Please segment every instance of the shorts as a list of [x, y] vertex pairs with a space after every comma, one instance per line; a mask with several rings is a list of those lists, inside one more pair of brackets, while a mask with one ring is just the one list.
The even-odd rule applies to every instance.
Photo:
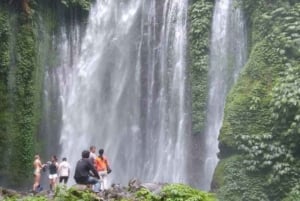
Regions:
[[59, 176], [57, 174], [49, 174], [49, 179], [55, 179]]
[[70, 177], [67, 176], [60, 176], [59, 179], [59, 183], [64, 182], [66, 184], [68, 182], [68, 178]]

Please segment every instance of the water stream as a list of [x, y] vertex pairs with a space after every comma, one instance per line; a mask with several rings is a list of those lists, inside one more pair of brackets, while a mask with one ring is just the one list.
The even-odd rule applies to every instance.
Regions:
[[[47, 154], [57, 154], [59, 158], [67, 157], [74, 169], [76, 161], [80, 159], [82, 150], [87, 149], [92, 145], [104, 149], [113, 169], [108, 182], [126, 184], [132, 178], [138, 178], [145, 182], [183, 182], [206, 190], [210, 189], [213, 173], [218, 161], [218, 136], [222, 124], [224, 107], [227, 93], [236, 79], [246, 59], [246, 32], [242, 12], [229, 0], [216, 0], [212, 28], [211, 55], [210, 53], [209, 91], [206, 128], [204, 135], [205, 142], [199, 154], [197, 137], [191, 135], [191, 115], [188, 89], [186, 59], [187, 33], [187, 0], [120, 0], [116, 1], [98, 0], [92, 5], [86, 27], [75, 23], [61, 28], [60, 34], [54, 36], [53, 41], [57, 53], [54, 67], [47, 70], [45, 81], [45, 125], [44, 134], [48, 140]], [[203, 163], [197, 161], [200, 157], [192, 157], [200, 154], [204, 156]], [[70, 185], [75, 182], [71, 178]]]
[[94, 144], [98, 149], [103, 148], [110, 161], [113, 171], [109, 177], [110, 182], [125, 184], [133, 177], [138, 178], [145, 182], [180, 182], [189, 183], [186, 174], [186, 141], [190, 134], [189, 121], [190, 116], [186, 88], [186, 44], [187, 0], [120, 0], [116, 1], [98, 0], [92, 6], [85, 32], [82, 36], [75, 25], [72, 32], [67, 34], [63, 28], [60, 35], [56, 39], [58, 44], [59, 63], [55, 69], [51, 71], [46, 81], [58, 80], [59, 101], [61, 106], [61, 125], [59, 142], [61, 146], [61, 153], [55, 153], [61, 157], [67, 157], [74, 169], [76, 161], [80, 159], [82, 150], [87, 149]]
[[246, 61], [247, 39], [244, 19], [242, 11], [230, 0], [217, 0], [215, 4], [212, 26], [212, 32], [211, 45], [210, 60], [209, 83], [209, 90], [206, 127], [204, 133], [205, 143], [203, 152], [205, 153], [204, 159], [203, 177], [200, 185], [202, 189], [209, 190], [211, 185], [213, 174], [218, 161], [217, 153], [219, 152], [218, 145], [218, 137], [222, 126], [225, 103], [227, 94], [231, 87], [238, 77], [239, 73]]

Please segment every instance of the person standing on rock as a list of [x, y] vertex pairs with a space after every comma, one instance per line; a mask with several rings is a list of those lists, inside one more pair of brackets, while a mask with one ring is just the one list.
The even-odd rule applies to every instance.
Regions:
[[37, 192], [38, 189], [36, 189], [40, 186], [41, 172], [42, 168], [46, 165], [42, 165], [42, 163], [39, 155], [37, 155], [39, 154], [35, 155], [33, 164], [34, 170], [34, 179], [33, 188], [33, 192]]
[[95, 160], [95, 165], [99, 175], [100, 176], [101, 190], [107, 189], [108, 188], [107, 183], [107, 177], [108, 175], [111, 171], [110, 165], [109, 165], [107, 157], [103, 155], [104, 153], [104, 149], [100, 149], [99, 151], [99, 155]]
[[56, 190], [55, 189], [55, 188], [58, 176], [58, 165], [57, 158], [54, 154], [52, 157], [51, 155], [51, 161], [49, 163], [49, 167], [48, 165], [49, 171], [49, 179], [50, 191]]
[[89, 148], [90, 152], [89, 157], [94, 165], [95, 161], [95, 160], [97, 156], [96, 153], [96, 147], [94, 145], [90, 146], [90, 150]]
[[58, 169], [59, 177], [59, 183], [65, 182], [63, 183], [66, 184], [67, 184], [70, 173], [70, 165], [67, 161], [67, 158], [64, 157], [62, 160], [62, 161], [59, 165]]

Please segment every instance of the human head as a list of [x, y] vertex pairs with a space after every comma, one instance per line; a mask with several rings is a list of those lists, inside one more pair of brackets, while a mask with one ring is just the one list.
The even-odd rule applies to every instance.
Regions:
[[51, 157], [51, 161], [55, 161], [56, 163], [57, 159], [56, 155], [52, 155]]
[[102, 156], [104, 152], [104, 149], [99, 149], [99, 155], [101, 155]]
[[40, 159], [40, 157], [37, 153], [34, 157], [35, 161], [37, 159]]
[[61, 160], [63, 161], [67, 161], [67, 158], [65, 157]]
[[95, 153], [96, 151], [96, 147], [92, 145], [91, 147], [90, 145], [90, 152]]
[[83, 152], [82, 150], [82, 158], [89, 158], [90, 152], [88, 150], [84, 150]]

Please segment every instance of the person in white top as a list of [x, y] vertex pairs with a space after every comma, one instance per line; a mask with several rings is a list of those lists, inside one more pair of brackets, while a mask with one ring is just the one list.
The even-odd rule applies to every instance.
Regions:
[[65, 182], [63, 183], [66, 184], [67, 184], [70, 173], [70, 164], [68, 163], [66, 158], [64, 157], [62, 160], [62, 161], [59, 165], [58, 171], [59, 175], [59, 183]]
[[89, 157], [94, 165], [95, 162], [96, 157], [97, 158], [96, 152], [96, 148], [93, 144], [91, 147], [90, 145], [90, 153]]

